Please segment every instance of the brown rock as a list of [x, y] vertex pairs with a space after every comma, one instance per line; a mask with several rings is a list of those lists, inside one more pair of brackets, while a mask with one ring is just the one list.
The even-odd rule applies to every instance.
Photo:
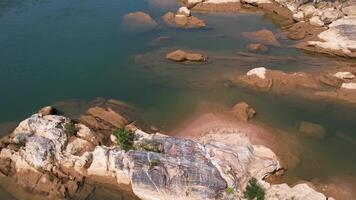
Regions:
[[47, 106], [42, 108], [37, 112], [40, 114], [42, 114], [42, 116], [51, 115], [55, 115], [57, 112], [55, 108], [51, 106]]
[[293, 89], [297, 89], [301, 88], [308, 89], [315, 89], [320, 88], [318, 84], [311, 75], [301, 72], [289, 74], [278, 70], [271, 70], [267, 69], [265, 74], [265, 78], [262, 78], [254, 74], [250, 75], [243, 75], [236, 78], [238, 79], [233, 79], [232, 82], [238, 85], [243, 85], [262, 92], [266, 92], [272, 90], [277, 93], [289, 93], [293, 91]]
[[167, 12], [162, 18], [163, 20], [168, 26], [182, 28], [202, 28], [206, 26], [205, 21], [193, 16], [179, 15], [179, 14], [177, 15], [172, 12]]
[[319, 139], [323, 139], [325, 136], [326, 131], [325, 128], [318, 124], [313, 123], [309, 122], [301, 121], [303, 122], [299, 122], [298, 127], [298, 131], [303, 134], [303, 136], [310, 138]]
[[169, 26], [175, 26], [175, 14], [172, 12], [167, 12], [166, 14], [162, 16], [163, 21]]
[[255, 116], [256, 112], [252, 107], [245, 102], [239, 102], [241, 103], [237, 103], [232, 109], [232, 112], [234, 116], [238, 119], [242, 121], [247, 121], [253, 117]]
[[243, 35], [251, 40], [259, 42], [264, 44], [278, 46], [280, 45], [278, 41], [274, 35], [273, 32], [267, 29], [263, 29], [255, 32], [251, 32], [243, 33]]
[[319, 81], [324, 84], [330, 86], [337, 88], [340, 88], [343, 82], [344, 82], [343, 80], [336, 77], [330, 74], [326, 74], [324, 75], [323, 75], [319, 77]]
[[128, 119], [127, 119], [121, 115], [115, 112], [110, 108], [106, 108], [106, 109], [99, 107], [93, 107], [88, 110], [85, 115], [80, 118], [80, 121], [92, 128], [97, 129], [102, 129], [123, 128], [129, 123]]
[[268, 51], [268, 47], [262, 44], [258, 43], [254, 43], [247, 45], [246, 48], [248, 51], [253, 52], [266, 52]]
[[150, 31], [154, 29], [158, 26], [157, 22], [149, 15], [147, 13], [141, 12], [133, 12], [135, 13], [130, 13], [124, 16], [123, 21], [123, 28], [129, 31]]
[[166, 55], [166, 59], [178, 62], [187, 61], [198, 62], [202, 62], [206, 60], [206, 59], [202, 54], [196, 53], [189, 53], [181, 50], [178, 50], [171, 52]]

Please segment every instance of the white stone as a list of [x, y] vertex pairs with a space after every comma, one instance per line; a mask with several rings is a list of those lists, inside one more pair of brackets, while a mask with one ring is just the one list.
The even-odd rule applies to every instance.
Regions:
[[190, 10], [186, 7], [180, 7], [177, 12], [178, 15], [181, 15], [190, 16]]
[[356, 77], [350, 72], [338, 72], [333, 75], [336, 77], [342, 79], [353, 79]]
[[341, 87], [343, 89], [349, 89], [356, 90], [356, 83], [343, 83]]
[[293, 19], [298, 22], [304, 20], [304, 13], [301, 11], [298, 12], [294, 14], [293, 15]]
[[340, 50], [346, 53], [350, 53], [351, 51], [356, 49], [356, 41], [355, 37], [356, 33], [356, 18], [355, 16], [353, 17], [344, 17], [335, 21], [329, 25], [329, 29], [320, 33], [318, 37], [323, 40], [323, 42], [317, 41], [310, 41], [309, 44], [318, 46], [322, 48], [330, 49], [335, 50]]
[[247, 72], [247, 76], [255, 75], [262, 79], [265, 79], [266, 78], [265, 73], [266, 75], [266, 68], [262, 67], [258, 68], [255, 68]]
[[320, 27], [324, 26], [324, 22], [322, 21], [321, 20], [319, 16], [313, 16], [309, 21], [311, 25]]

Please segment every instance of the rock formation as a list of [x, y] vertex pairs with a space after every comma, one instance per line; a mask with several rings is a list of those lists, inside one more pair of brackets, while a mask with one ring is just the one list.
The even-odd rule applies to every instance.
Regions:
[[304, 88], [317, 89], [319, 86], [316, 80], [312, 76], [302, 72], [288, 74], [284, 72], [276, 70], [270, 70], [262, 67], [260, 68], [256, 68], [249, 71], [244, 75], [238, 77], [232, 80], [235, 84], [239, 85], [243, 85], [257, 90], [265, 92], [273, 90], [275, 92], [285, 93], [286, 92], [291, 92], [291, 89]]
[[[1, 140], [0, 163], [0, 170], [1, 174], [13, 179], [19, 187], [27, 189], [33, 193], [52, 199], [86, 199], [94, 189], [96, 184], [109, 184], [113, 187], [128, 192], [132, 190], [135, 195], [143, 200], [162, 199], [189, 199], [193, 200], [208, 199], [238, 199], [242, 197], [244, 188], [251, 177], [255, 177], [266, 189], [267, 195], [280, 199], [286, 199], [277, 195], [286, 193], [297, 194], [296, 199], [302, 199], [307, 196], [311, 196], [316, 200], [326, 200], [325, 196], [304, 185], [296, 186], [292, 188], [286, 185], [270, 185], [262, 179], [280, 169], [278, 159], [272, 151], [262, 145], [252, 145], [244, 134], [236, 130], [227, 131], [222, 134], [216, 134], [212, 132], [196, 140], [180, 139], [159, 134], [148, 134], [136, 128], [129, 134], [134, 134], [133, 149], [125, 152], [115, 143], [105, 145], [99, 143], [97, 132], [80, 123], [76, 123], [64, 116], [34, 114], [29, 118], [20, 123], [18, 127], [7, 137]], [[88, 112], [106, 121], [108, 115], [117, 116], [110, 111], [104, 114], [98, 114], [99, 109], [95, 108]], [[113, 120], [111, 125], [118, 127], [122, 125], [121, 121]], [[232, 188], [233, 194], [227, 192], [227, 188]]]
[[177, 62], [189, 61], [194, 62], [202, 62], [206, 61], [207, 58], [203, 55], [198, 53], [192, 53], [186, 52], [182, 50], [177, 50], [172, 52], [171, 52], [166, 55], [166, 59]]

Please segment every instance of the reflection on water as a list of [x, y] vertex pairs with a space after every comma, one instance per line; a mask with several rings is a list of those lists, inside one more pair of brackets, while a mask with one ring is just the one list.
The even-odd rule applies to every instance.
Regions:
[[[2, 46], [0, 50], [1, 63], [0, 72], [1, 97], [0, 102], [0, 135], [4, 135], [14, 128], [17, 122], [44, 106], [51, 104], [57, 107], [67, 115], [76, 118], [90, 106], [96, 105], [97, 101], [90, 101], [98, 97], [118, 99], [136, 106], [139, 110], [135, 116], [148, 123], [156, 125], [168, 132], [187, 119], [204, 102], [211, 102], [230, 107], [239, 101], [246, 101], [258, 110], [257, 120], [262, 121], [269, 126], [281, 129], [291, 134], [297, 134], [296, 125], [299, 121], [309, 121], [320, 124], [326, 129], [326, 139], [319, 141], [306, 139], [302, 142], [304, 147], [300, 164], [297, 168], [288, 170], [287, 178], [291, 180], [298, 178], [309, 180], [316, 178], [326, 180], [336, 177], [356, 177], [355, 135], [356, 127], [355, 121], [356, 117], [355, 110], [347, 105], [339, 105], [328, 102], [317, 102], [292, 96], [276, 96], [256, 93], [236, 87], [227, 87], [230, 77], [239, 73], [244, 73], [251, 68], [264, 66], [289, 72], [302, 70], [313, 72], [335, 65], [336, 61], [345, 61], [344, 59], [310, 55], [294, 49], [284, 47], [294, 43], [282, 37], [276, 27], [284, 24], [276, 18], [266, 14], [248, 15], [218, 15], [194, 14], [207, 21], [209, 28], [205, 30], [188, 30], [168, 29], [162, 26], [151, 32], [128, 34], [120, 27], [122, 18], [126, 13], [136, 11], [146, 11], [160, 23], [160, 17], [165, 11], [176, 9], [176, 5], [172, 4], [162, 7], [157, 6], [158, 0], [150, 0], [148, 4], [145, 0], [107, 0], [103, 1], [89, 0], [36, 1], [6, 0], [0, 2], [0, 42]], [[249, 41], [241, 36], [242, 32], [256, 31], [265, 27], [275, 32], [283, 47], [270, 47], [268, 54], [248, 58], [237, 53], [244, 52]], [[168, 62], [164, 59], [166, 51], [178, 48], [191, 49], [203, 52], [210, 56], [208, 63], [201, 65], [185, 65]], [[171, 38], [168, 42], [152, 46], [152, 41], [161, 36], [167, 36]], [[92, 199], [111, 199], [98, 194]], [[9, 195], [4, 193], [0, 190], [0, 195]], [[105, 194], [111, 194], [103, 189]], [[116, 198], [125, 198], [113, 195]]]

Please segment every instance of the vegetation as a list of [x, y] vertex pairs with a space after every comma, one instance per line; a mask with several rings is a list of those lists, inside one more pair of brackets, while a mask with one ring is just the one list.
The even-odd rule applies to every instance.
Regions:
[[116, 136], [118, 145], [124, 150], [127, 151], [133, 149], [134, 134], [130, 131], [127, 131], [122, 129], [118, 129], [113, 132], [113, 136], [114, 135]]
[[149, 151], [158, 153], [162, 153], [163, 151], [163, 147], [161, 143], [157, 141], [153, 140], [147, 140], [147, 139], [135, 144], [134, 148], [137, 150]]
[[260, 200], [264, 200], [265, 198], [265, 189], [260, 185], [258, 183], [256, 178], [251, 178], [249, 181], [245, 191], [244, 192], [244, 198], [248, 199], [249, 200], [255, 200], [253, 199]]
[[75, 135], [77, 132], [78, 131], [74, 123], [72, 122], [68, 122], [70, 123], [67, 123], [64, 125], [64, 129], [67, 134], [70, 135]]
[[229, 195], [234, 193], [234, 188], [232, 187], [227, 187], [226, 190], [227, 194], [229, 194]]

